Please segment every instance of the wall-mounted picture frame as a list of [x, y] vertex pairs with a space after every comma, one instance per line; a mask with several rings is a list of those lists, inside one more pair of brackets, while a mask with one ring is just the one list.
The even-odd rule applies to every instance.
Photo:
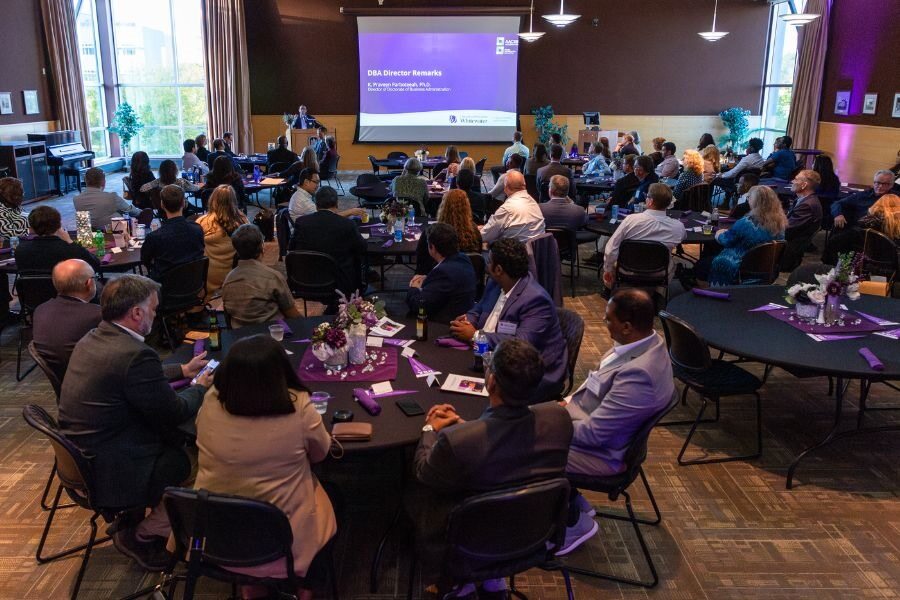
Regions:
[[24, 90], [23, 95], [25, 107], [25, 114], [37, 114], [40, 112], [37, 91], [35, 90]]
[[13, 111], [10, 92], [2, 92], [0, 95], [0, 114], [12, 114]]
[[896, 118], [900, 118], [900, 93], [895, 93], [892, 112], [892, 117]]
[[838, 91], [836, 95], [836, 99], [834, 112], [838, 115], [848, 115], [850, 106], [851, 91]]
[[862, 112], [863, 114], [872, 115], [876, 114], [877, 107], [877, 103], [878, 93], [868, 93], [864, 95], [864, 99]]

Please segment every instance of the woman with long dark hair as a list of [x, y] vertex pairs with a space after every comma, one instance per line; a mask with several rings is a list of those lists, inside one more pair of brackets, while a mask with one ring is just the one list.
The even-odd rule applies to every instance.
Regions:
[[815, 191], [821, 200], [823, 196], [830, 200], [835, 200], [840, 192], [840, 181], [834, 170], [834, 166], [832, 160], [829, 156], [823, 154], [815, 157], [813, 164], [813, 170], [820, 175], [821, 182]]
[[132, 156], [130, 163], [130, 169], [126, 186], [125, 198], [131, 199], [133, 204], [139, 208], [151, 208], [149, 194], [141, 189], [145, 185], [155, 179], [152, 171], [150, 167], [150, 160], [148, 154], [143, 151], [137, 151]]
[[709, 133], [704, 133], [699, 140], [697, 150], [701, 151], [705, 148], [710, 145], [716, 145], [713, 136]]
[[155, 188], [161, 188], [167, 185], [177, 185], [182, 188], [185, 192], [194, 192], [199, 191], [200, 187], [180, 177], [177, 165], [174, 161], [168, 159], [161, 162], [159, 168], [159, 178], [143, 185], [140, 189], [141, 192], [148, 192]]
[[206, 183], [203, 190], [212, 190], [221, 185], [229, 185], [233, 188], [236, 195], [238, 207], [244, 212], [246, 204], [246, 194], [242, 178], [239, 174], [235, 172], [232, 159], [228, 155], [223, 155], [216, 158], [211, 171], [207, 176]]

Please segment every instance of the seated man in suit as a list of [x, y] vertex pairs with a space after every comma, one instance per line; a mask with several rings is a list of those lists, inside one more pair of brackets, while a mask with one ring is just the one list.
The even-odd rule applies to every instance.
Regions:
[[[572, 432], [571, 421], [557, 403], [545, 403], [529, 408], [528, 398], [543, 376], [541, 358], [535, 348], [523, 339], [503, 340], [495, 349], [491, 363], [485, 370], [485, 386], [489, 396], [489, 406], [479, 419], [467, 422], [460, 418], [450, 404], [438, 405], [429, 410], [414, 460], [416, 479], [431, 490], [430, 502], [418, 502], [413, 505], [423, 552], [423, 577], [438, 577], [448, 514], [453, 506], [468, 496], [484, 492], [562, 476]], [[500, 592], [506, 589], [504, 580], [484, 581], [485, 592]], [[474, 597], [474, 586], [470, 583], [455, 591], [455, 598]], [[446, 582], [439, 582], [439, 592], [446, 592]]]
[[85, 174], [85, 190], [73, 198], [73, 203], [76, 211], [90, 211], [91, 225], [94, 229], [101, 229], [110, 224], [112, 218], [127, 215], [134, 217], [140, 215], [141, 210], [134, 206], [114, 192], [108, 192], [104, 191], [106, 180], [105, 173], [101, 168], [94, 167], [87, 170]]
[[791, 184], [792, 192], [796, 194], [796, 198], [788, 213], [788, 226], [785, 232], [785, 240], [790, 241], [799, 237], [805, 237], [816, 232], [822, 221], [823, 213], [822, 205], [815, 192], [821, 181], [820, 175], [812, 170], [802, 170], [794, 178]]
[[[297, 219], [289, 245], [289, 251], [302, 250], [322, 252], [334, 258], [342, 275], [337, 288], [349, 296], [355, 290], [365, 291], [365, 286], [361, 280], [362, 270], [367, 246], [366, 241], [362, 238], [354, 221], [343, 217], [337, 209], [338, 199], [336, 191], [330, 187], [322, 187], [315, 192], [314, 198], [317, 209], [315, 213]], [[328, 307], [329, 312], [337, 309], [335, 304]]]
[[87, 262], [77, 259], [69, 259], [58, 263], [52, 270], [52, 280], [57, 293], [56, 297], [39, 305], [34, 311], [32, 334], [35, 348], [61, 382], [65, 374], [71, 354], [75, 346], [82, 337], [97, 326], [101, 320], [101, 309], [99, 305], [92, 303], [97, 291], [94, 270]]
[[[489, 243], [502, 238], [515, 238], [523, 243], [543, 233], [545, 229], [544, 220], [539, 206], [527, 192], [524, 176], [520, 171], [509, 170], [500, 177], [504, 184], [504, 191], [506, 199], [489, 218], [482, 230], [482, 238], [484, 242]], [[513, 157], [519, 156], [514, 153]]]
[[584, 226], [587, 222], [588, 215], [584, 208], [576, 204], [567, 196], [569, 181], [564, 175], [555, 175], [550, 178], [549, 187], [549, 201], [539, 206], [544, 219], [545, 228], [562, 228], [577, 230]]
[[[159, 355], [143, 341], [152, 328], [159, 299], [159, 285], [145, 277], [128, 274], [113, 280], [105, 286], [101, 296], [102, 321], [74, 347], [63, 384], [59, 404], [59, 421], [61, 432], [85, 453], [91, 456], [96, 489], [92, 501], [95, 507], [129, 511], [118, 518], [112, 529], [115, 547], [148, 570], [162, 570], [171, 558], [164, 548], [170, 529], [168, 518], [160, 501], [165, 487], [181, 485], [190, 477], [192, 467], [177, 426], [194, 417], [212, 380], [211, 372], [199, 375], [197, 383], [176, 394], [168, 379], [196, 377], [206, 363], [205, 352], [185, 364], [162, 364]], [[145, 519], [145, 507], [154, 507]]]
[[175, 184], [166, 186], [160, 191], [161, 204], [166, 216], [159, 229], [148, 233], [142, 247], [141, 260], [147, 268], [151, 278], [157, 280], [172, 267], [197, 260], [204, 256], [205, 245], [203, 229], [196, 223], [187, 221], [183, 215], [185, 196], [182, 188]]
[[233, 167], [235, 172], [239, 173], [243, 172], [241, 168], [234, 157], [233, 153], [226, 150], [226, 143], [224, 139], [220, 138], [213, 139], [213, 152], [208, 153], [207, 158], [207, 164], [211, 169], [214, 165], [216, 159], [220, 156], [228, 156], [231, 158]]
[[641, 182], [634, 172], [634, 166], [638, 155], [628, 154], [622, 160], [622, 169], [625, 175], [615, 181], [614, 188], [612, 192], [610, 202], [621, 207], [626, 206], [634, 194]]
[[323, 126], [317, 127], [317, 135], [315, 140], [313, 143], [313, 148], [316, 154], [317, 159], [321, 163], [325, 157], [328, 148], [326, 140], [327, 136], [327, 128]]
[[[672, 368], [665, 341], [652, 329], [656, 311], [654, 302], [646, 291], [632, 288], [616, 291], [606, 306], [605, 321], [614, 345], [603, 357], [597, 369], [590, 372], [586, 381], [577, 391], [562, 402], [574, 421], [574, 432], [566, 469], [569, 473], [600, 477], [618, 474], [626, 469], [623, 459], [634, 436], [646, 422], [670, 404], [675, 393]], [[568, 554], [596, 533], [599, 527], [592, 517], [594, 513], [589, 503], [573, 488], [565, 543], [557, 555]]]
[[234, 327], [257, 323], [263, 323], [283, 317], [294, 318], [301, 316], [299, 309], [295, 306], [293, 297], [284, 275], [259, 261], [263, 252], [264, 238], [259, 228], [252, 224], [243, 224], [232, 233], [231, 240], [239, 261], [237, 266], [226, 276], [222, 288], [222, 297], [225, 310], [230, 316]]
[[540, 384], [531, 392], [530, 403], [543, 402], [557, 397], [562, 390], [568, 359], [567, 346], [563, 337], [554, 302], [545, 290], [529, 272], [528, 256], [524, 243], [510, 238], [505, 238], [493, 243], [485, 270], [491, 278], [479, 303], [466, 314], [461, 315], [450, 323], [451, 333], [459, 339], [468, 342], [472, 341], [478, 329], [487, 337], [490, 347], [496, 347], [502, 340], [514, 338], [523, 339], [534, 345], [541, 354], [545, 371]]
[[236, 155], [233, 151], [233, 144], [234, 146], [233, 137], [233, 133], [229, 131], [223, 132], [222, 138], [224, 145], [223, 151], [233, 158]]
[[569, 184], [567, 193], [568, 197], [574, 201], [576, 197], [576, 189], [571, 170], [560, 163], [564, 151], [562, 146], [558, 144], [553, 144], [550, 149], [550, 163], [537, 171], [536, 181], [540, 196], [540, 203], [548, 202], [550, 198], [549, 193], [544, 191], [549, 185], [550, 178], [555, 175], [561, 175], [567, 178]]
[[82, 246], [74, 243], [68, 233], [61, 227], [61, 215], [56, 209], [49, 206], [38, 206], [28, 216], [29, 227], [36, 237], [22, 240], [16, 251], [16, 262], [18, 273], [50, 273], [57, 263], [69, 259], [79, 259], [90, 265], [93, 270], [99, 270], [100, 261]]
[[854, 227], [858, 220], [866, 216], [868, 209], [882, 196], [892, 191], [892, 187], [897, 188], [894, 184], [894, 175], [890, 170], [884, 169], [876, 172], [874, 176], [872, 189], [855, 193], [831, 204], [831, 212], [834, 217], [834, 229], [840, 229], [847, 227]]
[[659, 181], [659, 177], [656, 174], [653, 168], [653, 161], [649, 156], [643, 155], [636, 158], [634, 168], [634, 175], [639, 179], [639, 184], [633, 193], [633, 197], [636, 202], [645, 202], [650, 185]]
[[279, 163], [290, 165], [298, 160], [298, 155], [288, 148], [288, 140], [286, 136], [279, 136], [277, 139], [277, 147], [267, 152], [267, 170], [271, 171], [274, 164]]
[[411, 312], [417, 315], [422, 308], [430, 320], [441, 322], [447, 322], [455, 316], [466, 312], [473, 307], [476, 289], [475, 272], [468, 256], [459, 252], [458, 236], [454, 228], [448, 224], [439, 222], [432, 225], [426, 233], [429, 254], [437, 264], [427, 275], [415, 275], [410, 282], [410, 287], [407, 294], [407, 303]]

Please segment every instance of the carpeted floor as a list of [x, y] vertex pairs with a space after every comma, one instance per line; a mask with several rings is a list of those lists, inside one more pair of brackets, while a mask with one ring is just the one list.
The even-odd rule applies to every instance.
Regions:
[[[900, 597], [900, 444], [895, 432], [848, 440], [821, 449], [801, 465], [795, 490], [784, 490], [785, 467], [799, 451], [825, 435], [831, 425], [833, 408], [825, 379], [799, 380], [777, 369], [764, 388], [764, 453], [757, 461], [680, 468], [675, 461], [688, 427], [660, 427], [652, 433], [645, 470], [664, 517], [661, 526], [642, 528], [661, 579], [657, 588], [648, 590], [574, 576], [575, 596], [581, 599], [615, 598], [817, 600]], [[17, 328], [11, 327], [0, 334], [0, 599], [52, 599], [68, 597], [81, 557], [72, 557], [39, 567], [33, 556], [46, 518], [38, 503], [53, 458], [49, 443], [25, 424], [20, 415], [22, 405], [35, 402], [49, 409], [55, 405], [51, 388], [38, 370], [18, 384], [15, 379]], [[368, 593], [368, 571], [379, 538], [388, 524], [400, 493], [395, 457], [385, 456], [361, 460], [332, 462], [323, 466], [324, 476], [339, 485], [345, 500], [336, 547], [341, 598], [365, 600], [404, 596], [410, 557], [402, 527], [389, 538], [382, 564], [378, 594]], [[570, 562], [629, 576], [648, 575], [629, 524], [604, 519], [600, 534], [571, 556]], [[108, 544], [94, 550], [81, 591], [81, 598], [118, 598], [154, 581]], [[605, 302], [599, 297], [595, 272], [583, 270], [573, 299], [565, 282], [565, 305], [585, 318], [586, 332], [578, 363], [579, 381], [611, 345], [602, 318]], [[719, 455], [746, 451], [753, 440], [752, 406], [746, 398], [723, 400], [721, 424], [704, 426], [695, 437], [696, 451]], [[87, 539], [87, 513], [79, 508], [61, 512], [48, 541], [49, 551]], [[529, 598], [551, 600], [566, 598], [560, 574], [533, 570], [516, 579]], [[873, 386], [870, 405], [900, 405], [900, 394], [883, 386]], [[204, 580], [197, 590], [197, 598], [227, 598], [228, 587]], [[881, 412], [866, 417], [873, 424], [898, 423], [900, 415]], [[66, 222], [72, 222], [71, 196], [48, 202], [62, 210]], [[857, 383], [848, 389], [847, 428], [853, 424]], [[637, 511], [647, 513], [651, 506], [637, 485], [634, 494]], [[389, 272], [389, 283], [400, 285], [410, 274], [400, 267]], [[402, 294], [386, 295], [390, 308], [401, 310]], [[110, 176], [109, 189], [121, 189], [120, 176]], [[277, 252], [270, 248], [265, 257], [274, 264]], [[693, 414], [683, 407], [677, 415], [685, 419]], [[606, 498], [588, 495], [596, 503], [607, 504]], [[420, 597], [421, 582], [417, 579], [414, 597]], [[747, 368], [761, 375], [761, 365]], [[341, 201], [352, 206], [349, 195]]]

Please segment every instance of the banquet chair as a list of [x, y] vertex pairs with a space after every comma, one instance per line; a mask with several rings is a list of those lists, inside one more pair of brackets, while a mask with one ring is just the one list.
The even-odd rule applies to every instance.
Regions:
[[[712, 359], [706, 341], [686, 322], [663, 310], [658, 313], [663, 327], [675, 378], [683, 383], [681, 402], [685, 405], [689, 389], [697, 392], [701, 398], [701, 406], [694, 420], [665, 422], [661, 424], [669, 426], [690, 424], [691, 428], [677, 457], [679, 465], [708, 464], [758, 458], [762, 451], [762, 415], [761, 400], [758, 390], [763, 385], [763, 381], [735, 364], [721, 359]], [[756, 448], [755, 453], [737, 456], [684, 460], [684, 455], [700, 423], [718, 422], [720, 414], [720, 399], [725, 397], [752, 394], [756, 398]], [[708, 399], [713, 401], [715, 408], [715, 418], [711, 420], [702, 420], [708, 404]]]
[[749, 249], [742, 259], [739, 267], [738, 282], [742, 285], [771, 285], [779, 275], [779, 266], [786, 243], [780, 240], [759, 244]]
[[887, 277], [890, 286], [896, 277], [900, 261], [900, 249], [894, 241], [886, 235], [874, 229], [865, 229], [862, 251], [864, 255], [863, 270], [869, 274]]
[[483, 173], [484, 167], [488, 158], [484, 157], [476, 163], [475, 175], [479, 183], [479, 189], [483, 189], [486, 191], [488, 190], [482, 186], [484, 186], [483, 179]]
[[157, 314], [163, 329], [163, 334], [169, 343], [171, 350], [175, 350], [178, 343], [169, 327], [168, 318], [183, 315], [195, 308], [203, 305], [206, 294], [206, 286], [209, 263], [209, 257], [202, 258], [175, 266], [162, 274], [160, 278], [160, 296]]
[[485, 288], [485, 280], [486, 262], [483, 254], [479, 252], [467, 252], [465, 253], [469, 258], [475, 271], [476, 289], [476, 293], [475, 298], [476, 302], [480, 300]]
[[557, 314], [561, 330], [567, 346], [568, 360], [566, 371], [566, 376], [567, 380], [563, 391], [559, 396], [564, 397], [571, 393], [574, 386], [574, 373], [585, 329], [584, 322], [580, 315], [571, 310], [563, 308], [557, 308]]
[[288, 251], [288, 247], [293, 230], [293, 224], [290, 215], [289, 207], [283, 207], [278, 209], [276, 216], [276, 223], [277, 239], [279, 251], [279, 262], [283, 260]]
[[546, 227], [545, 232], [552, 234], [557, 243], [560, 261], [561, 264], [567, 262], [570, 270], [569, 275], [571, 292], [573, 299], [575, 296], [575, 283], [576, 272], [579, 266], [578, 247], [575, 230], [567, 228]]
[[712, 189], [710, 185], [704, 183], [695, 185], [689, 188], [682, 194], [682, 198], [678, 203], [678, 207], [682, 210], [691, 210], [695, 212], [712, 211], [712, 205], [711, 201], [712, 193]]
[[339, 166], [340, 156], [337, 156], [334, 160], [334, 164], [332, 165], [323, 161], [323, 165], [321, 166], [320, 181], [323, 183], [328, 183], [329, 187], [336, 187], [339, 191], [338, 196], [345, 196], [345, 191], [339, 177]]
[[[92, 550], [95, 546], [109, 541], [110, 537], [97, 538], [98, 529], [97, 520], [102, 516], [106, 522], [113, 522], [116, 511], [95, 506], [93, 501], [94, 491], [93, 475], [89, 459], [69, 440], [60, 432], [58, 424], [42, 407], [32, 404], [23, 407], [22, 414], [24, 419], [29, 425], [49, 439], [55, 455], [55, 463], [60, 482], [48, 515], [35, 555], [38, 564], [43, 564], [84, 551], [81, 563], [70, 598], [76, 600]], [[42, 555], [43, 550], [57, 510], [71, 505], [60, 505], [63, 490], [77, 505], [92, 512], [90, 520], [90, 535], [87, 543], [65, 549], [48, 556]]]
[[535, 174], [529, 174], [524, 175], [526, 186], [526, 190], [529, 196], [536, 201], [540, 199], [538, 186], [537, 185], [537, 179]]
[[384, 181], [377, 175], [366, 173], [362, 173], [357, 178], [356, 185], [349, 190], [350, 194], [357, 197], [359, 207], [372, 211], [381, 207], [381, 206], [390, 195], [389, 189]]
[[33, 365], [25, 371], [21, 371], [22, 356], [26, 346], [26, 336], [31, 334], [33, 314], [37, 306], [57, 296], [50, 273], [24, 273], [17, 275], [14, 286], [21, 306], [20, 316], [23, 322], [19, 329], [19, 339], [17, 351], [16, 374], [16, 381], [21, 381], [31, 373], [37, 364]]
[[[627, 512], [627, 516], [595, 510], [597, 516], [631, 523], [652, 577], [650, 581], [626, 578], [583, 568], [574, 567], [565, 562], [571, 572], [588, 576], [646, 588], [653, 588], [658, 584], [659, 578], [647, 545], [640, 528], [640, 524], [656, 526], [662, 519], [660, 511], [645, 474], [642, 466], [647, 457], [649, 437], [653, 429], [667, 413], [677, 405], [678, 398], [676, 393], [665, 408], [648, 418], [630, 441], [623, 460], [626, 469], [621, 473], [609, 476], [594, 476], [570, 473], [566, 474], [571, 486], [580, 489], [607, 494], [609, 501], [616, 501], [620, 495], [624, 498]], [[655, 519], [638, 518], [634, 512], [631, 497], [627, 490], [639, 476], [641, 479], [655, 513]]]
[[336, 302], [336, 289], [346, 290], [349, 286], [343, 282], [344, 278], [341, 269], [333, 257], [324, 253], [313, 251], [289, 251], [285, 258], [285, 269], [289, 286], [294, 296], [303, 299], [304, 315], [307, 316], [307, 301], [321, 302], [327, 306]]
[[[574, 600], [568, 569], [553, 557], [564, 541], [566, 520], [568, 512], [569, 484], [564, 478], [557, 478], [471, 496], [462, 501], [450, 512], [446, 532], [447, 549], [442, 564], [443, 573], [454, 583], [464, 583], [509, 577], [510, 595], [528, 600], [515, 586], [515, 575], [535, 567], [545, 570], [559, 570], [563, 576], [568, 600]], [[411, 600], [418, 553], [413, 552], [406, 598]]]
[[671, 257], [671, 253], [667, 247], [660, 242], [641, 240], [626, 240], [621, 243], [614, 276], [614, 289], [621, 287], [634, 287], [648, 290], [654, 296], [659, 288], [663, 288], [663, 297], [664, 305], [668, 300], [668, 288], [669, 280], [668, 273]]
[[[206, 490], [168, 487], [162, 498], [172, 526], [172, 535], [176, 547], [172, 561], [164, 573], [162, 582], [156, 589], [168, 588], [166, 598], [175, 599], [178, 582], [184, 581], [183, 599], [193, 599], [198, 579], [205, 577], [232, 584], [232, 597], [237, 597], [237, 585], [262, 585], [274, 591], [277, 597], [291, 597], [294, 590], [304, 584], [304, 579], [294, 572], [293, 537], [290, 521], [282, 510], [270, 503], [234, 495], [216, 494]], [[231, 568], [248, 568], [283, 560], [287, 577], [282, 579], [248, 575], [229, 570]], [[329, 544], [324, 551], [329, 555], [325, 561], [333, 599], [338, 599], [337, 582]], [[175, 569], [179, 561], [184, 561], [187, 566], [187, 573], [176, 575]], [[142, 591], [146, 594], [154, 591], [152, 587]], [[281, 587], [292, 591], [285, 593], [279, 591]]]

